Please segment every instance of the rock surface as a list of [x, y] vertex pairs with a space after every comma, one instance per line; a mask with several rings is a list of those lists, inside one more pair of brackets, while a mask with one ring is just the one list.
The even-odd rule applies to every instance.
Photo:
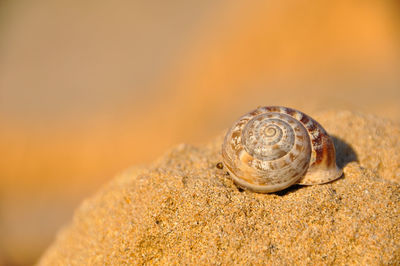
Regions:
[[92, 197], [86, 200], [76, 212], [72, 223], [59, 233], [57, 239], [40, 260], [39, 265], [71, 264], [76, 265], [109, 264], [113, 265], [153, 263], [208, 264], [332, 264], [394, 264], [400, 262], [400, 154], [400, 126], [376, 117], [342, 111], [338, 112], [327, 112], [315, 117], [334, 138], [338, 164], [344, 168], [344, 177], [332, 183], [314, 186], [294, 186], [284, 191], [272, 194], [260, 194], [239, 190], [224, 171], [215, 167], [221, 161], [220, 150], [222, 136], [204, 146], [179, 145], [148, 167], [129, 169], [117, 177]]

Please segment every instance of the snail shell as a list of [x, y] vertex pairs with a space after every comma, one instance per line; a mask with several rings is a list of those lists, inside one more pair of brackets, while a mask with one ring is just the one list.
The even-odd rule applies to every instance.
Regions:
[[299, 111], [289, 108], [277, 106], [269, 106], [258, 108], [244, 115], [234, 124], [225, 137], [222, 150], [223, 163], [235, 183], [240, 187], [254, 191], [264, 193], [273, 192], [285, 189], [293, 184], [310, 185], [327, 183], [338, 178], [342, 175], [342, 170], [337, 167], [333, 142], [330, 137], [320, 124], [307, 115]]

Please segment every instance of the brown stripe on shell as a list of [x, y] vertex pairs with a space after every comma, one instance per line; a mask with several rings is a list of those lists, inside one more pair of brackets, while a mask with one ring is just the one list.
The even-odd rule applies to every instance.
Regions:
[[285, 156], [285, 161], [288, 165], [292, 164], [294, 160], [291, 158], [289, 157], [291, 156], [287, 156], [286, 158]]
[[289, 108], [285, 108], [286, 113], [291, 116], [293, 117], [295, 115], [296, 111], [296, 110]]
[[288, 161], [287, 163], [286, 160], [280, 160], [279, 163], [280, 167], [283, 168], [289, 165]]
[[316, 158], [314, 163], [312, 164], [318, 164], [322, 161], [323, 155], [324, 154], [323, 147], [321, 146], [315, 146], [317, 147], [313, 147], [315, 151], [316, 154]]
[[312, 141], [314, 148], [316, 152], [316, 157], [315, 161], [313, 165], [321, 163], [325, 158], [325, 163], [326, 165], [330, 165], [332, 164], [334, 159], [332, 158], [334, 153], [334, 148], [333, 144], [330, 139], [330, 137], [324, 132], [320, 132], [322, 133], [318, 134], [317, 138]]
[[326, 159], [326, 165], [331, 165], [336, 164], [335, 156], [335, 152], [333, 143], [328, 143], [328, 142], [332, 142], [328, 135], [326, 135], [327, 139], [328, 137], [329, 139], [326, 144], [324, 145], [323, 146]]
[[264, 108], [267, 109], [265, 110], [272, 112], [279, 112], [282, 110], [277, 106], [268, 106]]
[[305, 126], [310, 120], [308, 116], [306, 115], [302, 115], [302, 118], [300, 120]]
[[[323, 139], [322, 141], [323, 136], [320, 131], [316, 127], [315, 132], [312, 136], [314, 137], [311, 140], [313, 147], [314, 152], [315, 150], [315, 160], [313, 164], [318, 164], [323, 161], [324, 155], [324, 150]], [[315, 126], [315, 125], [313, 122], [312, 124]]]
[[287, 114], [287, 110], [288, 108], [280, 106], [278, 106], [278, 107], [280, 111], [278, 112], [285, 114]]
[[241, 131], [234, 131], [233, 133], [232, 131], [231, 138], [230, 136], [231, 141], [230, 143], [233, 150], [236, 150], [236, 146], [240, 143], [241, 143]]
[[241, 128], [247, 124], [253, 117], [251, 115], [247, 114], [248, 115], [243, 116], [236, 124], [237, 127]]
[[275, 162], [271, 162], [268, 164], [270, 169], [272, 170], [276, 170], [276, 166]]
[[249, 113], [250, 116], [256, 116], [262, 113], [262, 112], [261, 108], [258, 108], [254, 110]]
[[[317, 129], [317, 126], [313, 121], [310, 123], [305, 124], [305, 126], [309, 132], [309, 134], [313, 135], [312, 134], [312, 132]], [[304, 115], [303, 117], [305, 117]]]
[[296, 157], [295, 156], [291, 151], [288, 155], [291, 161], [293, 162], [294, 161]]
[[241, 131], [236, 131], [232, 132], [232, 133], [231, 137], [234, 138], [239, 138], [241, 135]]
[[320, 146], [322, 143], [322, 133], [321, 135], [319, 131], [317, 131], [317, 134], [312, 138], [312, 142], [313, 146]]

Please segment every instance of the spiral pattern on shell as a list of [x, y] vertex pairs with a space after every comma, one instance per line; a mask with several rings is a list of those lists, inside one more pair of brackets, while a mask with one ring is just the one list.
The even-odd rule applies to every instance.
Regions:
[[336, 167], [335, 156], [335, 151], [332, 140], [323, 128], [315, 120], [301, 112], [290, 108], [275, 106], [261, 107], [241, 117], [233, 126], [226, 135], [222, 149], [223, 163], [237, 185], [243, 188], [258, 192], [275, 192], [286, 188], [295, 183], [306, 185], [325, 183], [341, 177], [342, 171]]

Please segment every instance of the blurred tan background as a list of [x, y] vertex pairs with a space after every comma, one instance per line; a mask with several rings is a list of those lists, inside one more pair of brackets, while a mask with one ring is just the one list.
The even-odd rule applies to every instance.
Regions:
[[374, 114], [400, 122], [400, 6], [396, 0], [313, 1], [299, 0], [277, 1], [241, 1], [237, 0], [203, 1], [100, 1], [0, 0], [0, 265], [28, 265], [33, 263], [54, 238], [57, 230], [70, 221], [74, 208], [116, 174], [131, 165], [149, 163], [178, 142], [201, 143], [220, 133], [242, 114], [259, 105], [284, 105], [298, 108], [312, 115], [327, 109], [347, 109]]

